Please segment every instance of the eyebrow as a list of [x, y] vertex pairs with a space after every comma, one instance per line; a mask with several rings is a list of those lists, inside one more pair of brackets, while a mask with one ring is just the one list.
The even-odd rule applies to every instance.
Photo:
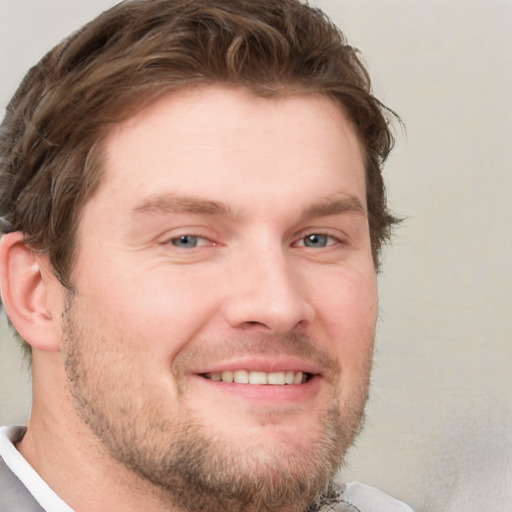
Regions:
[[[145, 199], [132, 210], [132, 215], [137, 216], [141, 214], [176, 213], [176, 214], [183, 213], [202, 214], [230, 218], [234, 218], [238, 216], [229, 205], [218, 201], [208, 200], [192, 196], [181, 196], [170, 194], [163, 195], [154, 195]], [[304, 220], [317, 217], [321, 217], [353, 212], [366, 216], [367, 212], [358, 197], [353, 195], [341, 195], [336, 194], [325, 198], [319, 202], [312, 205], [304, 211], [301, 217]]]
[[367, 211], [358, 197], [354, 195], [334, 195], [326, 198], [318, 203], [314, 204], [305, 211], [303, 215], [303, 219], [328, 216], [346, 213], [358, 213], [367, 217]]
[[220, 202], [188, 196], [178, 196], [169, 194], [163, 195], [154, 195], [144, 200], [131, 211], [134, 216], [146, 213], [152, 214], [161, 213], [182, 213], [203, 214], [227, 217], [235, 217], [234, 213], [228, 205]]

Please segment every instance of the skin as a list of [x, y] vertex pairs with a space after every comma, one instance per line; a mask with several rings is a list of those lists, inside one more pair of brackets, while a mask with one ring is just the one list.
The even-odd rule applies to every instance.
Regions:
[[[310, 473], [309, 460], [318, 462], [316, 487], [331, 477], [337, 463], [320, 452], [330, 422], [338, 438], [328, 446], [339, 460], [358, 429], [367, 395], [377, 308], [376, 280], [371, 251], [366, 208], [363, 154], [353, 129], [338, 106], [320, 94], [263, 99], [243, 90], [216, 86], [182, 91], [165, 96], [110, 131], [105, 141], [105, 177], [82, 211], [73, 279], [76, 292], [71, 298], [51, 274], [44, 256], [33, 256], [41, 274], [37, 297], [44, 305], [48, 320], [45, 346], [37, 342], [37, 334], [25, 336], [33, 343], [34, 407], [28, 430], [18, 449], [64, 500], [77, 510], [182, 510], [186, 505], [171, 495], [179, 484], [152, 470], [159, 482], [152, 482], [142, 473], [156, 461], [144, 460], [134, 469], [133, 459], [149, 453], [176, 455], [169, 447], [185, 428], [212, 442], [227, 479], [255, 475], [257, 485], [286, 473]], [[304, 371], [309, 377], [304, 385], [264, 386], [217, 382], [205, 378], [206, 374], [237, 369], [265, 371]], [[286, 510], [300, 510], [305, 504], [299, 502]], [[135, 444], [138, 456], [128, 451]]]

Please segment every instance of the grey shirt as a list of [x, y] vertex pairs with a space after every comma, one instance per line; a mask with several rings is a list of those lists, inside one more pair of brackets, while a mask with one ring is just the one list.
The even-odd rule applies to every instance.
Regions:
[[[3, 512], [45, 512], [41, 505], [37, 502], [29, 491], [25, 486], [6, 464], [3, 458], [0, 455], [0, 510]], [[24, 434], [24, 429], [11, 430], [10, 440], [13, 444], [21, 440]]]

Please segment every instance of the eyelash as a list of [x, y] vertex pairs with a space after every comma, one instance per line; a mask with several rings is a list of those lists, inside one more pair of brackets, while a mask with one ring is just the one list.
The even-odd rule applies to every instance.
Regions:
[[[301, 237], [294, 245], [301, 244], [300, 247], [312, 248], [319, 249], [317, 248], [324, 249], [334, 245], [343, 244], [344, 242], [339, 238], [335, 236], [326, 233], [318, 232], [312, 232]], [[320, 244], [315, 247], [315, 243], [318, 242], [318, 239], [325, 239], [325, 245]], [[313, 245], [307, 245], [308, 241], [313, 243]]]
[[180, 248], [192, 249], [198, 247], [209, 245], [210, 246], [215, 246], [216, 244], [212, 242], [206, 237], [190, 233], [185, 234], [172, 238], [167, 242], [176, 247], [179, 248], [178, 244], [181, 240], [181, 242], [186, 243], [185, 239], [192, 239], [201, 240], [207, 243], [200, 243], [198, 246], [197, 243], [191, 247], [182, 247]]
[[[313, 232], [303, 236], [293, 243], [292, 246], [309, 248], [312, 249], [324, 249], [331, 246], [345, 243], [335, 236], [319, 232]], [[191, 233], [187, 233], [170, 239], [166, 242], [180, 249], [193, 249], [204, 246], [213, 246], [218, 245], [206, 237], [198, 234]], [[193, 245], [185, 247], [180, 247], [180, 242], [187, 244], [188, 239], [192, 239], [191, 241]], [[313, 245], [307, 245], [309, 241]], [[324, 240], [325, 244], [320, 243]], [[315, 246], [319, 242], [319, 244]]]

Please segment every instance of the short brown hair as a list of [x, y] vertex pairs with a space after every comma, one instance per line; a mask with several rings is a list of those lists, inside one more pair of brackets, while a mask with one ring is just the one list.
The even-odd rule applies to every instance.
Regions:
[[382, 243], [388, 239], [395, 219], [388, 211], [381, 168], [394, 142], [389, 124], [390, 111], [372, 95], [369, 77], [354, 48], [348, 45], [344, 36], [323, 13], [298, 0], [126, 0], [104, 13], [50, 51], [26, 76], [10, 103], [0, 130], [0, 229], [2, 233], [22, 231], [27, 245], [48, 255], [53, 270], [63, 285], [69, 288], [76, 229], [82, 207], [101, 179], [100, 145], [110, 124], [123, 120], [165, 92], [196, 84], [226, 83], [245, 87], [257, 95], [267, 96], [314, 92], [329, 96], [339, 103], [355, 127], [365, 152], [367, 195], [371, 242], [376, 268]]

